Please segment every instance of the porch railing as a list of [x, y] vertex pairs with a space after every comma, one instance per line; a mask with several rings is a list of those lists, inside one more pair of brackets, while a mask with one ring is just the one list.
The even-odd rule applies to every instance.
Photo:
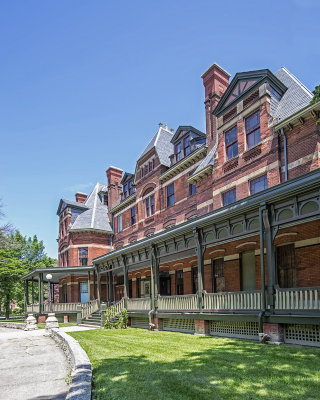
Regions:
[[204, 311], [236, 310], [257, 310], [261, 309], [261, 292], [256, 290], [255, 291], [237, 292], [208, 293], [204, 292]]
[[[79, 303], [55, 303], [53, 304], [52, 305], [52, 312], [76, 312], [77, 310], [77, 304]], [[50, 311], [50, 304], [44, 304], [43, 307], [43, 312], [45, 313], [49, 313]]]
[[122, 300], [116, 302], [113, 306], [115, 307], [115, 313], [120, 313], [125, 307], [125, 298], [120, 299]]
[[27, 313], [39, 313], [39, 304], [28, 304], [27, 307]]
[[81, 304], [82, 308], [81, 310], [82, 318], [84, 318], [99, 310], [99, 301], [96, 299], [89, 302]]
[[199, 311], [198, 300], [198, 296], [195, 294], [190, 294], [188, 295], [165, 296], [158, 296], [158, 311]]
[[127, 299], [127, 310], [130, 311], [142, 311], [142, 312], [151, 310], [151, 298], [135, 298], [131, 299]]
[[308, 288], [276, 288], [275, 293], [275, 309], [278, 310], [320, 310], [320, 301], [319, 297], [320, 291], [320, 287], [310, 287]]

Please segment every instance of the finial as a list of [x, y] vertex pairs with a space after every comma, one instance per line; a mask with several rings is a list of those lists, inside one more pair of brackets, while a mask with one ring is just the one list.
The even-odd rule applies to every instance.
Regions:
[[158, 125], [160, 126], [158, 127], [162, 127], [163, 125], [163, 123], [161, 121]]

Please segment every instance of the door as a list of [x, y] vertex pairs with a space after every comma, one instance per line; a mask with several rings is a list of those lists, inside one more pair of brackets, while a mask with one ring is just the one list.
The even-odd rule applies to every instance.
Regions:
[[254, 251], [246, 251], [248, 252], [243, 252], [241, 255], [241, 288], [243, 291], [247, 291], [256, 290], [256, 280], [255, 259], [255, 255]]
[[277, 269], [278, 283], [281, 288], [296, 288], [296, 278], [295, 255], [295, 251], [294, 244], [290, 244], [278, 247], [277, 248], [276, 253]]
[[159, 287], [160, 295], [164, 296], [172, 294], [171, 293], [171, 281], [170, 276], [168, 272], [160, 272], [159, 280], [159, 284], [160, 288]]
[[213, 260], [213, 292], [217, 293], [219, 292], [223, 292], [225, 291], [225, 287], [224, 266], [224, 258], [221, 258]]
[[89, 301], [88, 294], [88, 282], [81, 282], [79, 283], [80, 287], [80, 302], [83, 303], [87, 302]]

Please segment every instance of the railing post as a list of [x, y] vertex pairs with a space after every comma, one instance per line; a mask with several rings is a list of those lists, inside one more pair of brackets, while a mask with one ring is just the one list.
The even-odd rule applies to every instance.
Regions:
[[81, 304], [77, 304], [76, 308], [77, 316], [77, 324], [81, 324], [82, 320], [82, 306]]
[[97, 275], [98, 285], [97, 290], [98, 288], [97, 293], [97, 299], [99, 303], [99, 307], [100, 306], [101, 300], [101, 277], [99, 267], [97, 267]]
[[40, 273], [39, 276], [39, 282], [38, 280], [39, 288], [39, 294], [38, 292], [39, 300], [39, 313], [40, 315], [43, 311], [43, 273]]
[[199, 228], [194, 228], [193, 233], [196, 246], [197, 263], [198, 275], [198, 293], [197, 291], [198, 299], [198, 303], [199, 311], [202, 312], [203, 308], [203, 301], [204, 279], [204, 254], [205, 248], [202, 243], [202, 230], [198, 229]]
[[90, 271], [88, 271], [88, 299], [89, 303], [91, 299], [91, 295], [90, 291], [91, 293], [90, 286]]

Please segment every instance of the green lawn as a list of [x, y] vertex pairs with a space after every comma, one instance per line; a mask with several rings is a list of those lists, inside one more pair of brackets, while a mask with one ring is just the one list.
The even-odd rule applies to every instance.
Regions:
[[95, 330], [69, 333], [78, 340], [89, 356], [93, 367], [93, 399], [138, 399], [195, 400], [242, 399], [267, 400], [274, 399], [315, 400], [320, 398], [320, 349], [284, 346], [262, 345], [253, 342], [211, 337], [202, 337], [178, 333], [164, 332], [150, 332], [146, 330], [130, 328], [126, 330]]

